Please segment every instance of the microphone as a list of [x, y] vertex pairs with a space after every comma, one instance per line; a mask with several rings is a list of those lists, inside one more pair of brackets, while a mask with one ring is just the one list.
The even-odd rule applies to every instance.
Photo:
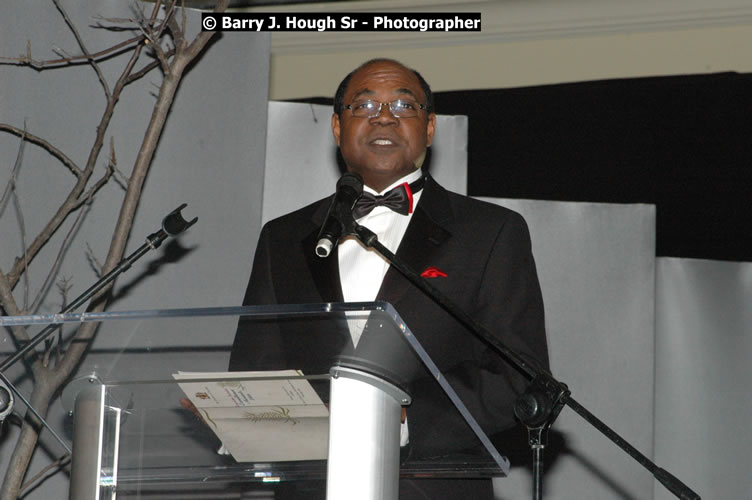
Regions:
[[316, 255], [322, 258], [328, 257], [332, 250], [338, 242], [345, 228], [345, 222], [354, 220], [352, 214], [352, 208], [363, 192], [363, 180], [359, 174], [347, 172], [337, 182], [336, 192], [318, 236], [318, 242], [315, 249]]

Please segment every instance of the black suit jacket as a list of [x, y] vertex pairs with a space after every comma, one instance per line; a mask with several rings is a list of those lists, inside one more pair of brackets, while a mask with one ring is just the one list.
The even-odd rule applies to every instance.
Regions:
[[[418, 273], [435, 266], [448, 276], [426, 279], [509, 347], [546, 369], [548, 362], [542, 299], [526, 224], [520, 215], [508, 209], [449, 192], [429, 177], [418, 205], [396, 254]], [[376, 299], [391, 302], [489, 436], [514, 425], [512, 403], [527, 383], [523, 377], [394, 269], [389, 268]], [[316, 238], [331, 201], [327, 198], [267, 223], [261, 233], [244, 304], [299, 304], [343, 301], [336, 250], [325, 260], [315, 255]], [[418, 380], [412, 388], [413, 404], [408, 408], [411, 454], [417, 458], [440, 456], [470, 447], [477, 441], [467, 425], [454, 412], [446, 411], [448, 400], [431, 380]], [[233, 346], [230, 370], [280, 369], [279, 359], [297, 358], [311, 360], [313, 346], [304, 341], [283, 343], [272, 334], [264, 340], [239, 329]]]

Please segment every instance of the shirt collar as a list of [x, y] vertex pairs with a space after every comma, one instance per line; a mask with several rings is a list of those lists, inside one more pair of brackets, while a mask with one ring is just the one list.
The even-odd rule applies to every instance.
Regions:
[[377, 192], [368, 186], [364, 184], [364, 191], [370, 192], [372, 194], [379, 195], [383, 195], [384, 193], [397, 186], [404, 183], [411, 183], [419, 179], [423, 175], [422, 168], [420, 168], [399, 179], [380, 192]]

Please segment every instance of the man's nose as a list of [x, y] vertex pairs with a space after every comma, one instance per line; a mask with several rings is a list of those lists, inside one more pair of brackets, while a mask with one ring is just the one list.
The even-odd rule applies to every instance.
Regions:
[[370, 119], [372, 123], [385, 125], [392, 124], [399, 124], [399, 119], [393, 115], [390, 108], [388, 104], [385, 103], [381, 105], [381, 108], [378, 114]]

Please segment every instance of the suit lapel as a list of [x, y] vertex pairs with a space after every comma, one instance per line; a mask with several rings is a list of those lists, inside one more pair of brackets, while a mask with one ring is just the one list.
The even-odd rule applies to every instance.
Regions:
[[314, 212], [312, 218], [315, 229], [301, 241], [303, 256], [304, 254], [313, 280], [320, 295], [322, 302], [344, 302], [340, 280], [338, 260], [338, 245], [327, 258], [318, 257], [315, 253], [318, 233], [331, 203], [331, 197], [321, 202]]
[[[419, 203], [396, 253], [397, 257], [401, 258], [415, 273], [420, 273], [435, 262], [435, 255], [451, 234], [446, 227], [453, 217], [451, 211], [446, 191], [429, 176]], [[404, 277], [394, 267], [390, 267], [385, 276], [376, 299], [387, 301], [395, 305], [401, 300], [408, 288]]]
[[[395, 254], [416, 272], [420, 273], [435, 262], [434, 256], [451, 234], [446, 228], [453, 218], [446, 191], [429, 176], [426, 181], [423, 194], [404, 236]], [[327, 197], [316, 209], [311, 218], [315, 229], [301, 241], [302, 251], [305, 256], [312, 278], [323, 302], [344, 302], [340, 279], [338, 259], [338, 245], [327, 258], [321, 258], [315, 255], [318, 232], [323, 222], [332, 199]], [[402, 275], [391, 266], [386, 274], [376, 300], [385, 300], [395, 304], [401, 299], [408, 288]]]

